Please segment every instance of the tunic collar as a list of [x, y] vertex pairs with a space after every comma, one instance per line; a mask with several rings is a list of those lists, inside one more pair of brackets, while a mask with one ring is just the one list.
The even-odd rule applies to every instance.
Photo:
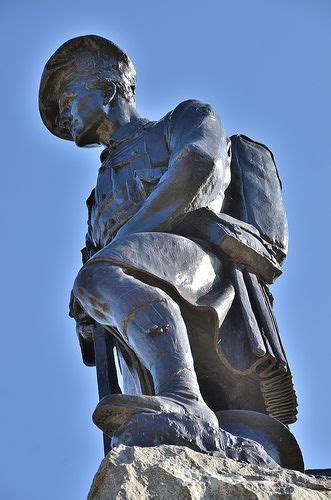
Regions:
[[142, 118], [138, 118], [140, 119], [135, 120], [124, 125], [118, 129], [116, 131], [111, 137], [109, 146], [101, 152], [100, 159], [103, 163], [108, 156], [108, 155], [116, 149], [121, 143], [125, 142], [130, 139], [134, 138], [146, 125], [150, 123], [148, 119]]

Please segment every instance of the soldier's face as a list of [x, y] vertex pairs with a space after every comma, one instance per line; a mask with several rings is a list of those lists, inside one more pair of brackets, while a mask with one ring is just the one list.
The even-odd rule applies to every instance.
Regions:
[[108, 107], [105, 103], [105, 90], [101, 88], [100, 83], [92, 78], [81, 81], [77, 81], [66, 85], [63, 89], [59, 101], [59, 122], [60, 126], [68, 130], [76, 144], [81, 147], [95, 146], [100, 144], [100, 138], [102, 130], [109, 119], [107, 113]]

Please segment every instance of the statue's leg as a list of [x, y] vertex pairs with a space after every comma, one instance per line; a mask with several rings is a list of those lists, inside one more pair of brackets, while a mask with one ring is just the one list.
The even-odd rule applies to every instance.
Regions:
[[[186, 327], [179, 308], [175, 301], [161, 289], [151, 286], [128, 274], [122, 268], [115, 266], [108, 262], [95, 262], [81, 269], [74, 286], [74, 294], [88, 314], [101, 324], [116, 327], [125, 341], [135, 353], [140, 361], [151, 373], [156, 395], [171, 398], [177, 397], [178, 403], [183, 397], [187, 406], [191, 408], [193, 413], [206, 417], [212, 422], [217, 423], [216, 417], [203, 402], [194, 368], [192, 356]], [[151, 409], [158, 409], [159, 403], [152, 397], [149, 402]]]
[[88, 314], [103, 325], [115, 326], [125, 341], [134, 351], [141, 362], [151, 373], [155, 389], [156, 396], [115, 394], [107, 396], [100, 401], [94, 413], [94, 422], [107, 434], [112, 436], [112, 445], [124, 444], [130, 446], [154, 446], [163, 444], [184, 445], [201, 452], [215, 453], [241, 460], [276, 467], [275, 463], [260, 445], [251, 440], [233, 436], [219, 428], [216, 416], [207, 406], [202, 399], [195, 372], [186, 328], [178, 306], [163, 290], [149, 285], [126, 273], [123, 269], [108, 262], [94, 262], [82, 269], [79, 273], [74, 286], [74, 294]]

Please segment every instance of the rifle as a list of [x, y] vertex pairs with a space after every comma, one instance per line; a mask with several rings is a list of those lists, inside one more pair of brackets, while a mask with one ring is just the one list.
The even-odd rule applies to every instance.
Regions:
[[[95, 354], [95, 360], [97, 377], [98, 391], [100, 400], [107, 395], [117, 393], [121, 393], [117, 373], [114, 352], [114, 346], [115, 346], [113, 337], [110, 332], [106, 330], [100, 325], [96, 323], [93, 332], [93, 338]], [[111, 438], [105, 434], [103, 434], [103, 439], [104, 451], [105, 457], [111, 449]]]

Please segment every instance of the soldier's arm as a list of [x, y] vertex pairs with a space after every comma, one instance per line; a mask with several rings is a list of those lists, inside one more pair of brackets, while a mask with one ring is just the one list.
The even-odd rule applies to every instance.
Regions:
[[148, 231], [169, 231], [171, 227], [188, 213], [199, 208], [210, 205], [226, 188], [229, 182], [229, 163], [228, 146], [229, 142], [219, 118], [210, 106], [196, 101], [186, 101], [178, 106], [168, 117], [166, 135], [170, 154], [169, 167], [154, 190], [149, 196], [139, 211], [118, 231], [116, 239], [132, 233]]

